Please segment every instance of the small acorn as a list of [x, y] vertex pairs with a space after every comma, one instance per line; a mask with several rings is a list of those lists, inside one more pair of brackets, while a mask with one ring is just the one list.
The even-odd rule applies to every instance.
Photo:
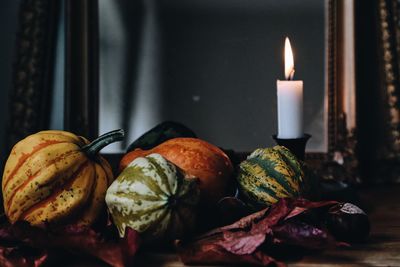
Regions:
[[340, 203], [330, 208], [328, 212], [327, 219], [327, 227], [337, 240], [348, 242], [361, 242], [365, 240], [368, 236], [370, 231], [370, 224], [369, 219], [366, 213], [361, 209], [355, 205], [350, 203]]

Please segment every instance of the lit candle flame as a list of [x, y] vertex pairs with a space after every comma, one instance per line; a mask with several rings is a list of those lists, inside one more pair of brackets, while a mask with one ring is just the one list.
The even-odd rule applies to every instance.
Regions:
[[285, 42], [285, 78], [288, 80], [292, 80], [294, 75], [295, 70], [294, 69], [294, 64], [293, 53], [291, 47], [290, 42], [288, 37], [286, 37]]

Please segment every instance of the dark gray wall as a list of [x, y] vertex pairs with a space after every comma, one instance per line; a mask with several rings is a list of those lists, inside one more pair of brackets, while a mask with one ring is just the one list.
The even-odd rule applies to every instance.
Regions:
[[[275, 6], [272, 1], [264, 1], [262, 6], [258, 1], [257, 9], [205, 9], [201, 12], [194, 8], [183, 11], [178, 8], [171, 8], [164, 11], [161, 23], [164, 45], [163, 56], [163, 117], [181, 121], [192, 126], [199, 135], [222, 146], [247, 151], [251, 150], [259, 146], [270, 146], [274, 144], [270, 136], [276, 132], [277, 119], [276, 90], [276, 79], [284, 79], [283, 52], [284, 36], [289, 36], [294, 50], [296, 74], [295, 79], [304, 80], [304, 98], [305, 128], [307, 132], [318, 130], [310, 133], [315, 137], [308, 146], [318, 150], [318, 143], [312, 143], [318, 138], [321, 142], [321, 128], [314, 127], [322, 117], [324, 98], [324, 7], [323, 3], [311, 9], [304, 6], [290, 6], [289, 1], [280, 1], [286, 5]], [[251, 6], [249, 2], [241, 1], [244, 6]], [[199, 96], [196, 102], [194, 96]]]
[[4, 143], [8, 110], [8, 100], [9, 92], [12, 87], [12, 73], [15, 51], [15, 41], [17, 28], [19, 0], [2, 0], [0, 3], [0, 148], [4, 148]]
[[226, 148], [249, 151], [257, 147], [274, 145], [270, 135], [276, 133], [276, 80], [284, 78], [283, 57], [284, 37], [289, 36], [294, 50], [296, 74], [295, 79], [304, 80], [305, 131], [314, 135], [307, 148], [323, 152], [325, 131], [324, 123], [325, 63], [325, 1], [319, 0], [217, 0], [143, 0], [134, 2], [125, 0], [100, 0], [100, 99], [100, 133], [122, 126], [127, 132], [128, 143], [159, 122], [166, 120], [180, 121], [194, 130], [199, 137]]

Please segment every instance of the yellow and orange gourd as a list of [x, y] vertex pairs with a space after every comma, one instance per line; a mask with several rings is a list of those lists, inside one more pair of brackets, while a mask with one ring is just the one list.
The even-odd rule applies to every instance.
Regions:
[[113, 182], [113, 175], [109, 164], [105, 159], [98, 155], [98, 151], [108, 144], [122, 139], [124, 131], [118, 130], [102, 135], [91, 143], [86, 139], [68, 132], [51, 130], [39, 132], [29, 136], [17, 143], [13, 148], [5, 166], [2, 183], [3, 200], [5, 213], [11, 223], [19, 221], [26, 221], [35, 226], [42, 226], [46, 224], [73, 223], [84, 225], [90, 225], [96, 220], [105, 204], [104, 200], [107, 187]]

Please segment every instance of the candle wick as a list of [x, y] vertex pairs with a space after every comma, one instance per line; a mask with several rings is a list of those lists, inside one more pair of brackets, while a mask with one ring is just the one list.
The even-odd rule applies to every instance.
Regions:
[[289, 75], [288, 79], [289, 81], [293, 80], [295, 71], [295, 69], [292, 69], [292, 70]]

